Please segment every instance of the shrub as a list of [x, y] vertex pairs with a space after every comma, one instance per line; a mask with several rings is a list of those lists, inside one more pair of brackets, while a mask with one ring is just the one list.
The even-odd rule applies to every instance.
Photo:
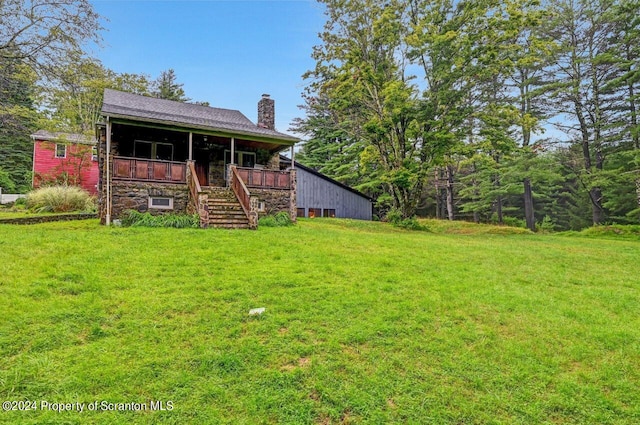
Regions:
[[270, 227], [284, 227], [294, 225], [288, 213], [283, 211], [281, 211], [274, 215], [268, 215], [263, 217], [259, 219], [258, 224], [259, 226]]
[[74, 186], [63, 186], [57, 186], [43, 187], [28, 193], [26, 199], [26, 206], [31, 210], [38, 212], [61, 212], [82, 211], [95, 209], [95, 205], [89, 193], [78, 187]]
[[385, 220], [390, 223], [395, 225], [401, 221], [402, 221], [402, 215], [401, 213], [398, 209], [392, 208], [386, 213]]
[[543, 218], [542, 222], [536, 223], [536, 230], [542, 233], [550, 233], [554, 231], [555, 225], [552, 219], [547, 215], [545, 215], [544, 220]]
[[184, 228], [198, 228], [200, 221], [199, 216], [196, 214], [191, 215], [185, 214], [171, 214], [151, 215], [149, 212], [143, 213], [133, 210], [127, 210], [121, 221], [122, 226], [129, 227], [161, 227]]
[[[504, 215], [502, 221], [502, 225], [513, 227], [526, 228], [526, 221], [517, 218]], [[490, 221], [493, 224], [499, 224], [498, 219], [497, 213], [493, 213], [491, 216]]]
[[409, 218], [403, 219], [400, 211], [394, 208], [393, 208], [386, 214], [386, 220], [391, 224], [396, 227], [397, 227], [409, 230], [428, 230], [426, 226], [421, 225], [415, 216]]

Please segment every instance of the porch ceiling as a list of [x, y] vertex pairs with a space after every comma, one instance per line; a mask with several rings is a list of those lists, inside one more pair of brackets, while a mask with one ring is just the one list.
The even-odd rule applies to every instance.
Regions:
[[237, 144], [241, 144], [244, 146], [268, 150], [274, 152], [282, 151], [288, 147], [295, 145], [299, 139], [287, 135], [287, 138], [277, 138], [240, 132], [235, 132], [214, 129], [206, 127], [192, 126], [186, 127], [174, 124], [154, 120], [142, 121], [133, 120], [126, 117], [110, 116], [111, 123], [114, 123], [133, 126], [159, 129], [187, 133], [191, 132], [195, 135], [208, 136], [212, 136], [221, 141], [224, 140], [230, 142], [231, 137], [235, 138]]

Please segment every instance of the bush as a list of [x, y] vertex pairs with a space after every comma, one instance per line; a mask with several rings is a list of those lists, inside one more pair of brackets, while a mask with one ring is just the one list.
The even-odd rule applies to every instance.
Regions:
[[274, 215], [268, 215], [263, 217], [259, 219], [258, 224], [259, 226], [270, 227], [284, 227], [294, 225], [288, 213], [283, 211], [281, 211]]
[[27, 194], [26, 203], [27, 208], [36, 212], [65, 212], [95, 210], [95, 204], [89, 193], [78, 187], [74, 186], [51, 186], [37, 189]]
[[536, 223], [536, 230], [542, 233], [551, 233], [554, 231], [555, 225], [552, 219], [547, 215], [546, 214], [544, 218], [541, 223]]
[[397, 227], [409, 230], [428, 230], [426, 226], [421, 225], [415, 216], [410, 218], [403, 219], [401, 214], [399, 210], [393, 208], [386, 214], [386, 220], [391, 224], [396, 227]]
[[386, 217], [385, 217], [388, 222], [394, 225], [396, 225], [402, 221], [402, 214], [398, 209], [392, 208], [387, 212]]
[[151, 215], [149, 212], [143, 213], [133, 210], [127, 210], [121, 221], [122, 226], [129, 227], [160, 227], [183, 228], [198, 228], [201, 220], [197, 214], [190, 215], [184, 214], [171, 214]]
[[[526, 221], [515, 217], [511, 217], [504, 214], [502, 221], [502, 225], [513, 227], [526, 228]], [[491, 216], [490, 221], [492, 224], [499, 225], [497, 213], [493, 213]]]

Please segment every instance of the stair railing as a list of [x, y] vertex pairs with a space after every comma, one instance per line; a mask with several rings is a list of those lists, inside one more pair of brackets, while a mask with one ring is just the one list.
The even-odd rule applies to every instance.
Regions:
[[258, 224], [258, 214], [255, 208], [252, 207], [251, 198], [250, 194], [245, 184], [239, 175], [236, 166], [230, 163], [229, 168], [229, 183], [239, 202], [249, 222], [249, 227], [252, 229], [256, 229]]
[[208, 200], [208, 193], [203, 191], [201, 187], [195, 170], [194, 161], [188, 161], [187, 173], [187, 181], [189, 192], [189, 199], [190, 207], [200, 216], [200, 228], [207, 228], [209, 223]]

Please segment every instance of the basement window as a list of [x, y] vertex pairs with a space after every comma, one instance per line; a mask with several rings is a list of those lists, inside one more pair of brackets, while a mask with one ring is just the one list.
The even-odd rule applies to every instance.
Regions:
[[309, 208], [309, 218], [320, 217], [322, 216], [322, 210], [319, 208]]
[[55, 147], [55, 157], [58, 158], [66, 158], [66, 145], [64, 144], [56, 144]]
[[323, 217], [331, 218], [335, 218], [335, 209], [324, 209], [323, 212]]
[[173, 209], [173, 197], [149, 197], [149, 202], [148, 207], [151, 209], [166, 209], [168, 210]]

